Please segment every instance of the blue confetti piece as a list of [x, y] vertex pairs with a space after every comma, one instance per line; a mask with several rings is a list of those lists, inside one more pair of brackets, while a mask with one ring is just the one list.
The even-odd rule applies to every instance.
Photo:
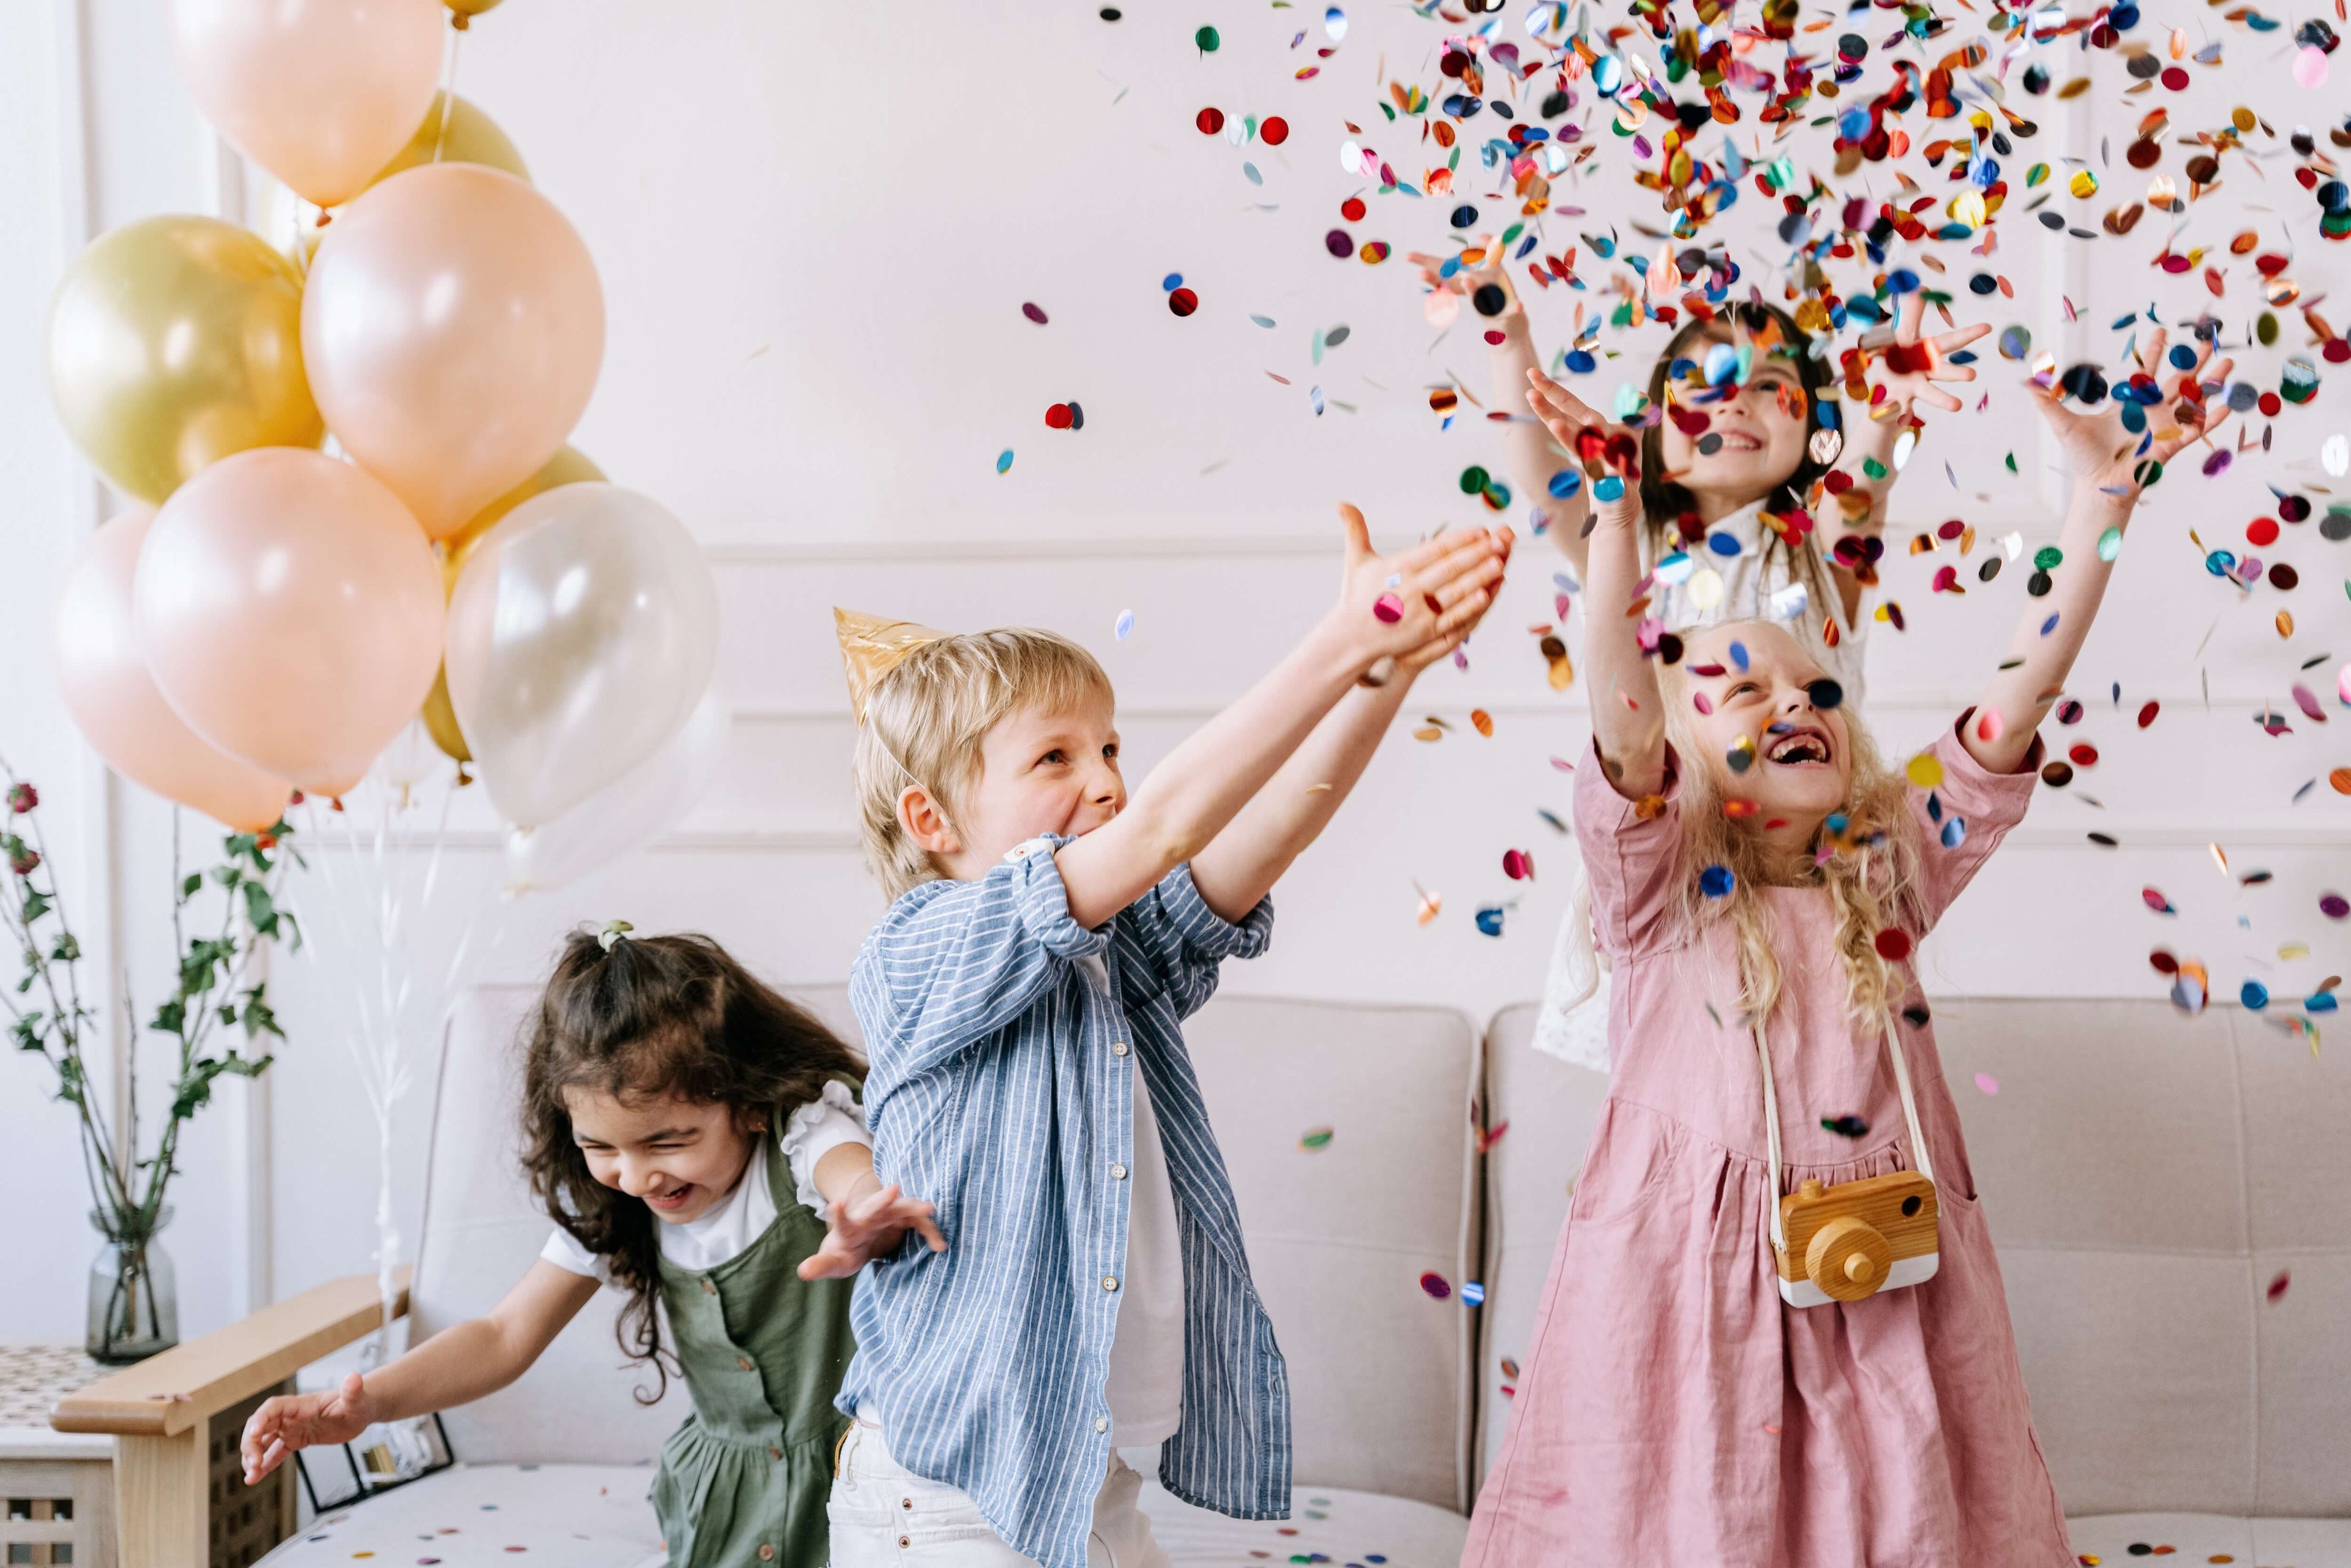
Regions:
[[1562, 499], [1571, 498], [1578, 493], [1583, 483], [1583, 476], [1574, 469], [1562, 469], [1551, 476], [1546, 487], [1552, 497]]
[[996, 459], [995, 467], [997, 474], [1001, 475], [1008, 471], [1014, 461], [1014, 451], [1008, 448], [1003, 450]]
[[1134, 627], [1134, 613], [1130, 609], [1121, 612], [1116, 620], [1114, 627], [1114, 635], [1117, 640], [1123, 641], [1131, 634]]
[[2060, 617], [2058, 613], [2053, 612], [2044, 620], [2040, 629], [2040, 635], [2045, 637], [2052, 633], [2059, 623]]
[[1493, 937], [1499, 937], [1503, 934], [1504, 908], [1499, 905], [1489, 905], [1479, 908], [1474, 915], [1476, 927], [1481, 934]]
[[1249, 318], [1253, 324], [1264, 329], [1272, 329], [1276, 327], [1277, 323], [1272, 318], [1253, 313]]
[[1625, 492], [1625, 481], [1619, 476], [1612, 475], [1602, 478], [1593, 486], [1593, 497], [1603, 502], [1612, 502], [1621, 499]]
[[1964, 843], [1967, 834], [1965, 820], [1954, 814], [1945, 821], [1940, 831], [1940, 841], [1946, 850], [1955, 850]]
[[1742, 642], [1735, 640], [1729, 645], [1729, 652], [1730, 659], [1737, 669], [1744, 673], [1750, 669], [1750, 662], [1749, 653]]
[[1718, 864], [1706, 866], [1701, 873], [1699, 880], [1701, 893], [1708, 898], [1719, 898], [1729, 895], [1735, 886], [1735, 874], [1727, 867]]
[[1459, 1288], [1458, 1294], [1459, 1300], [1465, 1306], [1475, 1307], [1482, 1304], [1486, 1294], [1481, 1283], [1475, 1281], [1466, 1281]]
[[1325, 403], [1322, 389], [1317, 384], [1310, 389], [1310, 402], [1313, 413], [1319, 417], [1324, 413]]
[[2247, 979], [2241, 986], [2240, 1001], [2249, 1010], [2261, 1010], [2266, 1008], [2270, 998], [2268, 989], [2256, 980]]
[[1163, 291], [1171, 292], [1183, 286], [1183, 275], [1179, 273], [1170, 273], [1162, 279]]
[[2304, 1007], [2307, 1013], [2331, 1013], [2336, 1010], [2339, 1005], [2335, 994], [2332, 991], [2322, 991], [2312, 995], [2304, 1000]]
[[1720, 530], [1708, 535], [1707, 543], [1709, 552], [1724, 558], [1735, 557], [1741, 553], [1742, 545], [1736, 536], [1726, 530]]
[[1253, 162], [1245, 162], [1241, 167], [1245, 175], [1252, 184], [1262, 186], [1263, 177]]

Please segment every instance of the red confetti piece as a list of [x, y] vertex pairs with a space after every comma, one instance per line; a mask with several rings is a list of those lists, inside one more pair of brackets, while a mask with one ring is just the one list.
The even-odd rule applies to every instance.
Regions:
[[1447, 1300], [1452, 1293], [1452, 1287], [1443, 1276], [1434, 1271], [1426, 1271], [1419, 1277], [1419, 1286], [1432, 1299], [1440, 1301]]
[[1195, 291], [1188, 287], [1178, 287], [1169, 292], [1168, 303], [1171, 312], [1178, 317], [1187, 317], [1197, 308], [1198, 299]]
[[2169, 915], [2178, 913], [2176, 908], [2170, 904], [2167, 897], [2158, 889], [2152, 886], [2142, 888], [2142, 898], [2147, 906], [2157, 913]]
[[1042, 325], [1047, 323], [1048, 319], [1046, 312], [1035, 303], [1024, 302], [1020, 309], [1026, 318], [1036, 324]]
[[2289, 1270], [2281, 1270], [2269, 1283], [2266, 1289], [2266, 1298], [2270, 1303], [2274, 1304], [2283, 1299], [2290, 1287], [2291, 1276]]
[[1057, 403], [1050, 406], [1045, 415], [1045, 422], [1050, 429], [1069, 429], [1072, 423], [1072, 417], [1069, 404]]
[[1222, 110], [1212, 106], [1202, 109], [1196, 117], [1196, 125], [1202, 133], [1212, 135], [1221, 131], [1225, 123], [1225, 117]]
[[1261, 140], [1269, 145], [1279, 146], [1287, 141], [1290, 130], [1283, 117], [1275, 116], [1267, 118], [1260, 125], [1259, 133]]
[[2137, 719], [2137, 727], [2145, 729], [2150, 727], [2159, 713], [2159, 702], [2150, 701], [2143, 706], [2138, 712]]
[[1908, 934], [1897, 927], [1890, 927], [1877, 932], [1872, 944], [1879, 956], [1889, 963], [1898, 963], [1909, 956], [1913, 945]]

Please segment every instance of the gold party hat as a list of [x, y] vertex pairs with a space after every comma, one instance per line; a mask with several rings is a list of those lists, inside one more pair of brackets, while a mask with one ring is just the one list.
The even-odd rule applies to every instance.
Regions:
[[949, 634], [914, 622], [886, 619], [835, 607], [833, 611], [855, 719], [862, 726], [870, 695], [885, 674], [918, 647]]

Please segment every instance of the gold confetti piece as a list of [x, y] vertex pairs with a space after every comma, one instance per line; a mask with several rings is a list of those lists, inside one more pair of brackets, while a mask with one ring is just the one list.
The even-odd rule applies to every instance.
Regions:
[[1305, 792], [1311, 794], [1332, 791], [1332, 785], [1327, 782], [1319, 782], [1309, 786]]
[[2274, 619], [2276, 630], [2281, 638], [2290, 638], [2294, 635], [2294, 624], [2291, 612], [2282, 610], [2277, 612]]
[[2310, 950], [2306, 944], [2299, 942], [2289, 942], [2280, 945], [2277, 950], [2277, 956], [2283, 961], [2294, 961], [2309, 956]]
[[1443, 737], [1443, 730], [1433, 726], [1417, 728], [1413, 733], [1414, 738], [1423, 742], [1436, 742]]

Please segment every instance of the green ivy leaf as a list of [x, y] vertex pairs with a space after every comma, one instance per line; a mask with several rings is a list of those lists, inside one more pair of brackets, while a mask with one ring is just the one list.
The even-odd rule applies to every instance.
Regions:
[[191, 898], [200, 890], [203, 883], [203, 874], [192, 873], [183, 880], [181, 888], [181, 899], [183, 903]]
[[21, 924], [28, 927], [49, 913], [53, 905], [47, 896], [27, 883], [25, 887], [19, 918]]

